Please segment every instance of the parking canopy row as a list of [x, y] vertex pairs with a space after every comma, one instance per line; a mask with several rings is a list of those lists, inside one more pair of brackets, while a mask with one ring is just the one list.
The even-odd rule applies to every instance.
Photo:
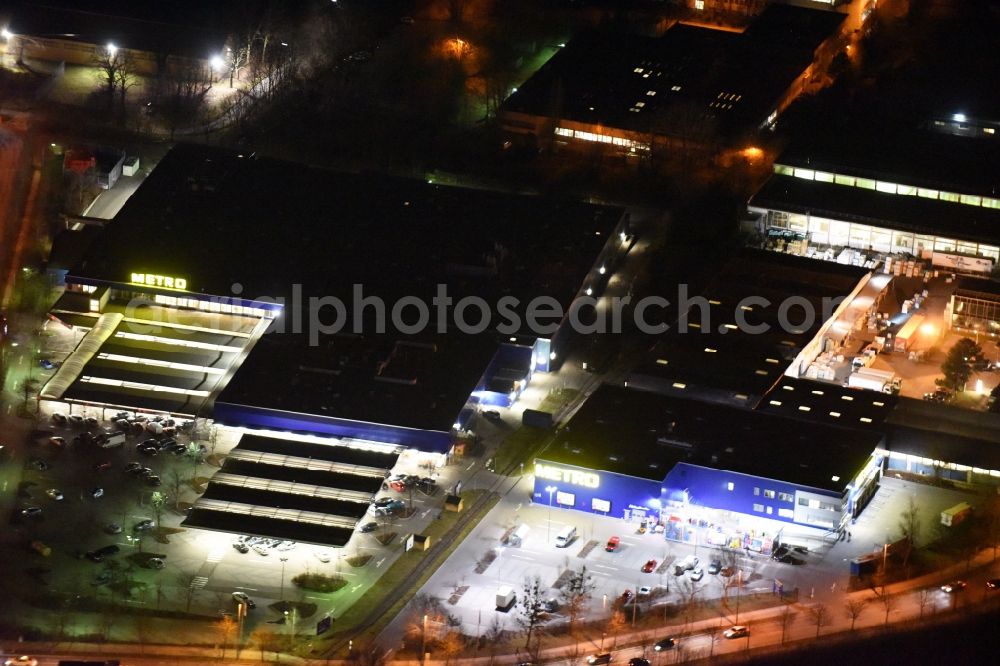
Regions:
[[346, 544], [387, 476], [398, 460], [399, 453], [377, 448], [363, 448], [336, 440], [326, 443], [248, 434], [228, 454], [220, 470], [212, 477], [204, 494], [197, 500], [183, 524], [187, 527], [338, 547]]

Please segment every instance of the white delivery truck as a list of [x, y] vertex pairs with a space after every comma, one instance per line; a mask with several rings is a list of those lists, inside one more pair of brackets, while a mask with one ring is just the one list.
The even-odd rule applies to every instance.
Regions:
[[509, 586], [501, 586], [497, 588], [496, 597], [496, 609], [502, 611], [508, 611], [514, 604], [516, 600], [516, 594], [513, 588]]
[[884, 393], [896, 393], [900, 390], [901, 382], [894, 372], [886, 370], [881, 370], [870, 368], [862, 368], [851, 374], [848, 379], [848, 386], [852, 388], [856, 388], [876, 391]]

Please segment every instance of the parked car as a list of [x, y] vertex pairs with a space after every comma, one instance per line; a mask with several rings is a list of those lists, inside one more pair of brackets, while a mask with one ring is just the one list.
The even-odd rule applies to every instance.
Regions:
[[64, 494], [60, 490], [53, 488], [48, 489], [44, 492], [49, 498], [55, 501], [62, 501], [64, 498]]
[[331, 555], [329, 551], [313, 551], [314, 555], [320, 562], [325, 563], [329, 563], [331, 560]]
[[143, 467], [142, 463], [137, 462], [133, 461], [127, 463], [124, 468], [124, 471], [128, 473], [138, 473]]
[[717, 559], [713, 559], [708, 566], [707, 572], [712, 575], [718, 574], [721, 570], [721, 562]]
[[49, 438], [49, 443], [57, 447], [61, 448], [65, 446], [66, 442], [65, 438], [58, 436], [53, 436]]
[[494, 423], [502, 423], [502, 417], [498, 410], [488, 410], [483, 412], [483, 416], [488, 420]]
[[637, 592], [638, 596], [642, 597], [644, 596], [648, 596], [652, 593], [653, 587], [646, 585], [638, 588]]
[[133, 531], [147, 531], [152, 529], [155, 525], [154, 521], [150, 519], [143, 519], [135, 524], [133, 527]]
[[37, 666], [38, 662], [36, 659], [27, 655], [22, 655], [20, 656], [7, 658], [4, 663], [4, 666]]
[[617, 551], [620, 546], [620, 537], [616, 536], [609, 537], [609, 539], [604, 549], [608, 552], [613, 552]]
[[51, 370], [55, 368], [55, 364], [51, 361], [47, 359], [40, 359], [39, 362], [40, 367], [47, 370]]
[[104, 461], [95, 464], [93, 468], [95, 471], [100, 472], [106, 471], [111, 468], [111, 461]]
[[1000, 589], [1000, 578], [994, 578], [986, 581], [986, 587], [991, 590], [995, 590]]
[[677, 640], [672, 637], [661, 639], [661, 640], [654, 644], [653, 649], [658, 652], [668, 650], [674, 648], [677, 644]]
[[29, 466], [39, 471], [45, 471], [51, 468], [51, 465], [42, 459], [32, 457], [34, 458], [29, 459]]
[[154, 487], [158, 487], [162, 485], [162, 482], [159, 476], [155, 475], [147, 475], [144, 480], [147, 484]]
[[728, 629], [723, 632], [724, 637], [728, 639], [734, 639], [749, 636], [749, 629], [745, 626], [737, 625]]
[[104, 531], [109, 534], [120, 534], [123, 530], [121, 525], [115, 522], [105, 524]]
[[34, 517], [35, 516], [39, 516], [43, 513], [41, 507], [30, 505], [21, 508], [21, 514], [24, 516]]
[[628, 661], [629, 666], [650, 666], [650, 661], [642, 657], [634, 657]]
[[633, 598], [634, 594], [631, 589], [627, 589], [619, 596], [619, 601], [622, 605], [626, 604]]
[[89, 551], [85, 554], [87, 558], [95, 562], [101, 562], [104, 558], [114, 556], [120, 552], [119, 546], [112, 544], [95, 550]]
[[704, 572], [701, 567], [697, 567], [689, 572], [690, 578], [695, 581], [699, 581], [704, 577]]
[[264, 556], [268, 556], [270, 553], [269, 548], [265, 545], [261, 543], [255, 543], [250, 547], [259, 555]]
[[641, 569], [643, 573], [652, 573], [656, 569], [657, 565], [657, 560], [654, 559], [650, 559], [643, 565]]
[[165, 568], [165, 563], [163, 559], [157, 557], [153, 557], [148, 559], [145, 564], [147, 568], [155, 569], [159, 570]]
[[239, 553], [243, 554], [247, 554], [250, 549], [245, 543], [238, 541], [232, 544], [234, 549], [238, 551]]
[[600, 664], [609, 664], [612, 660], [612, 656], [610, 652], [604, 652], [589, 656], [588, 655], [587, 662], [590, 666], [594, 666]]

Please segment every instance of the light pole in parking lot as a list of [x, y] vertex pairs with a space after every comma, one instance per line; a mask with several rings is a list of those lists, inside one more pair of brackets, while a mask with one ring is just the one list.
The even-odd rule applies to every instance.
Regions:
[[546, 492], [548, 492], [549, 498], [548, 520], [547, 529], [547, 543], [550, 539], [551, 535], [551, 513], [553, 494], [557, 489], [557, 486], [551, 485], [545, 488]]
[[287, 556], [280, 556], [281, 568], [281, 576], [280, 591], [279, 595], [281, 600], [283, 601], [283, 595], [285, 575], [285, 564], [288, 560]]

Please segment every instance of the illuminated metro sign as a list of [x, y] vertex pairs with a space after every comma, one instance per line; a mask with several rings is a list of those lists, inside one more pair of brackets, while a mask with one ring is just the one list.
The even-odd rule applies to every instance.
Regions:
[[134, 284], [180, 290], [186, 290], [187, 286], [187, 281], [183, 278], [154, 274], [139, 273], [131, 273], [130, 283]]
[[535, 475], [540, 478], [572, 484], [589, 488], [598, 488], [600, 484], [600, 476], [596, 473], [579, 470], [567, 469], [540, 463], [535, 463]]

